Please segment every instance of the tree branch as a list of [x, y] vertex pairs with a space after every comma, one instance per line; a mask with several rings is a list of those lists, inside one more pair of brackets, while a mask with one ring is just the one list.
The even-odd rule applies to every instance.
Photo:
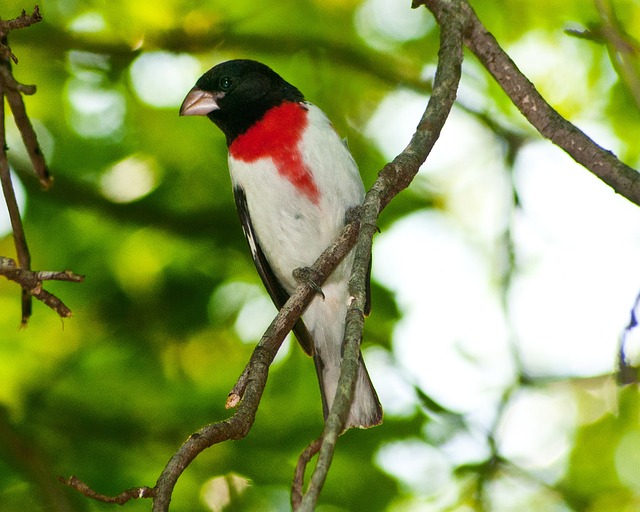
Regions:
[[22, 94], [34, 94], [36, 91], [35, 86], [26, 86], [10, 80], [13, 78], [7, 67], [0, 67], [0, 71], [5, 84], [5, 95], [13, 114], [14, 120], [20, 132], [35, 173], [39, 180], [41, 186], [45, 189], [49, 188], [52, 183], [52, 179], [45, 161], [44, 156], [40, 148], [36, 133], [27, 115], [25, 106], [22, 98]]
[[[6, 137], [5, 122], [4, 97], [6, 93], [7, 86], [3, 77], [5, 73], [0, 73], [0, 180], [7, 209], [10, 219], [13, 234], [17, 257], [21, 267], [26, 270], [30, 270], [31, 259], [21, 219], [18, 205], [10, 173], [10, 169], [6, 153]], [[22, 305], [21, 324], [25, 326], [31, 314], [31, 297], [23, 287], [21, 297]], [[9, 68], [9, 62], [0, 59], [0, 69], [5, 70]]]
[[63, 317], [71, 317], [71, 310], [59, 299], [42, 288], [42, 280], [61, 280], [79, 282], [84, 278], [69, 272], [31, 272], [31, 258], [12, 182], [7, 155], [4, 100], [6, 98], [30, 158], [37, 177], [44, 188], [48, 188], [52, 181], [39, 145], [36, 134], [26, 112], [22, 94], [35, 94], [36, 86], [19, 84], [12, 75], [11, 61], [17, 64], [18, 60], [9, 47], [7, 37], [9, 31], [28, 27], [42, 19], [37, 5], [30, 16], [23, 11], [20, 17], [10, 20], [0, 20], [0, 180], [11, 223], [19, 268], [11, 258], [0, 257], [0, 274], [22, 286], [22, 306], [21, 325], [25, 326], [32, 312], [32, 296], [43, 302]]
[[[200, 452], [214, 444], [231, 439], [240, 439], [247, 435], [253, 423], [267, 379], [269, 367], [285, 337], [316, 294], [315, 289], [308, 284], [301, 284], [285, 304], [269, 327], [256, 347], [240, 379], [242, 384], [234, 386], [231, 396], [235, 394], [233, 402], [239, 403], [238, 410], [230, 419], [207, 426], [190, 437], [172, 458], [161, 474], [156, 484], [156, 495], [153, 508], [154, 512], [166, 511], [176, 482], [181, 473]], [[358, 223], [351, 223], [346, 226], [341, 235], [320, 257], [312, 267], [312, 281], [320, 286], [350, 250], [355, 242], [359, 228]]]
[[61, 318], [67, 318], [72, 316], [72, 312], [59, 298], [42, 288], [42, 281], [51, 280], [73, 282], [78, 283], [84, 281], [84, 276], [78, 275], [70, 271], [33, 271], [18, 267], [15, 261], [10, 258], [0, 256], [0, 274], [6, 278], [19, 284], [25, 293], [36, 298], [58, 313]]
[[10, 31], [19, 29], [26, 28], [42, 20], [42, 17], [39, 11], [39, 7], [36, 5], [31, 15], [27, 15], [25, 10], [23, 10], [20, 16], [14, 19], [8, 20], [0, 20], [0, 60], [10, 60], [18, 64], [18, 59], [12, 52], [6, 41], [6, 36]]
[[299, 510], [301, 505], [303, 496], [304, 478], [305, 472], [308, 465], [311, 460], [320, 450], [322, 443], [322, 439], [319, 438], [312, 441], [303, 451], [299, 457], [296, 466], [292, 485], [291, 498], [291, 504], [294, 511]]
[[[540, 133], [569, 154], [572, 158], [633, 203], [640, 206], [640, 173], [622, 162], [611, 152], [600, 147], [579, 129], [564, 118], [544, 100], [533, 84], [522, 74], [516, 65], [482, 24], [473, 9], [466, 0], [453, 0], [456, 9], [464, 19], [465, 31], [465, 43], [500, 85], [514, 104], [526, 118]], [[450, 8], [450, 3], [443, 0], [414, 0], [413, 6], [424, 5], [438, 17], [438, 12]]]

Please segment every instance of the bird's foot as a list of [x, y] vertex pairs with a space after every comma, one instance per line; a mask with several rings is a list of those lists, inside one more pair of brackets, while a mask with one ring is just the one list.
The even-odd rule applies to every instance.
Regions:
[[304, 283], [311, 287], [315, 292], [321, 296], [324, 301], [325, 297], [321, 287], [313, 280], [314, 275], [314, 271], [309, 267], [301, 267], [293, 270], [293, 275], [294, 279], [300, 284]]

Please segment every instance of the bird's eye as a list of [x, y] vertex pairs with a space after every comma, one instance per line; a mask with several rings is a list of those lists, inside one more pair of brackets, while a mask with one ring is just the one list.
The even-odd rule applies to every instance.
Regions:
[[230, 76], [225, 76], [221, 78], [219, 82], [219, 86], [221, 91], [228, 91], [231, 87], [233, 84], [233, 80]]

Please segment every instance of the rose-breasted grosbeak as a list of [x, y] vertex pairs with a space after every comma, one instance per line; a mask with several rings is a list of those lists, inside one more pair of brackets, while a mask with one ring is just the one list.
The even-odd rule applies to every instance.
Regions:
[[[180, 115], [205, 115], [219, 127], [225, 135], [229, 151], [228, 162], [237, 210], [257, 269], [268, 292], [277, 307], [281, 308], [297, 285], [292, 273], [295, 269], [310, 266], [335, 239], [343, 228], [347, 210], [363, 202], [364, 188], [355, 162], [325, 114], [317, 107], [305, 100], [301, 92], [265, 65], [252, 60], [232, 60], [215, 66], [203, 75], [186, 97], [180, 109]], [[322, 286], [323, 294], [315, 297], [294, 329], [297, 338], [307, 353], [313, 355], [320, 384], [325, 419], [333, 402], [339, 377], [346, 311], [349, 299], [348, 280], [353, 258], [351, 252]], [[361, 356], [354, 398], [345, 427], [371, 427], [382, 422], [382, 410]]]

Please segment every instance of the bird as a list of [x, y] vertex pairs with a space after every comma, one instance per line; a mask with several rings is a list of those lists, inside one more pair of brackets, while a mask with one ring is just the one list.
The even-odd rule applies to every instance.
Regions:
[[[257, 270], [268, 293], [279, 310], [299, 284], [293, 271], [310, 267], [326, 248], [333, 243], [344, 227], [347, 213], [363, 202], [365, 191], [358, 168], [349, 150], [324, 112], [306, 99], [300, 91], [265, 64], [250, 59], [236, 59], [220, 63], [203, 74], [186, 96], [180, 108], [180, 116], [207, 116], [226, 136], [230, 177], [237, 210]], [[325, 421], [333, 404], [340, 372], [346, 313], [350, 298], [348, 282], [353, 260], [353, 250], [338, 266], [325, 282], [293, 329], [302, 348], [313, 357], [319, 382]], [[382, 408], [360, 352], [358, 372], [353, 399], [344, 428], [368, 428], [382, 423]], [[367, 313], [370, 307], [370, 285], [367, 279]]]

